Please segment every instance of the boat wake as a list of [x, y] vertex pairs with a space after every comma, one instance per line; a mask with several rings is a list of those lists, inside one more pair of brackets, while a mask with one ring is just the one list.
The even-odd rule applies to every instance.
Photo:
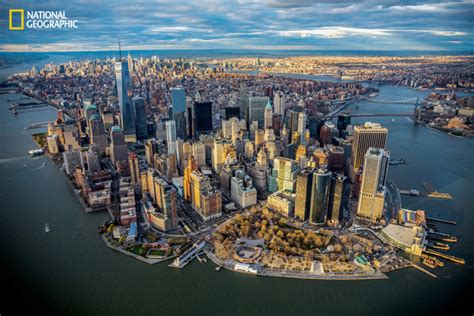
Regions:
[[44, 161], [42, 165], [38, 167], [33, 169], [33, 171], [39, 170], [45, 167], [46, 165], [46, 164]]
[[5, 163], [12, 162], [24, 159], [30, 157], [28, 156], [18, 156], [16, 157], [12, 157], [0, 159], [0, 164]]

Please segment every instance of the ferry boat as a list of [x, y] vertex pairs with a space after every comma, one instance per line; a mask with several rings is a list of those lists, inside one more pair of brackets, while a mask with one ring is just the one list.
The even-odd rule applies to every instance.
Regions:
[[444, 266], [444, 262], [434, 257], [426, 255], [422, 255], [422, 263], [427, 266], [433, 269], [437, 267], [442, 267]]
[[35, 156], [39, 156], [44, 154], [44, 150], [42, 149], [33, 149], [29, 150], [29, 152], [30, 156], [35, 157]]
[[407, 164], [407, 161], [401, 158], [397, 160], [390, 159], [392, 160], [389, 160], [389, 165], [396, 165], [403, 164]]
[[45, 223], [45, 225], [44, 229], [46, 233], [50, 232], [50, 227], [48, 223]]

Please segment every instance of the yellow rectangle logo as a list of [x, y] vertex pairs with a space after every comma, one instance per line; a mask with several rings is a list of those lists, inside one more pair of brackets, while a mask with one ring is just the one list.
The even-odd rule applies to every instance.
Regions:
[[[24, 9], [10, 9], [9, 12], [9, 30], [24, 30]], [[21, 21], [19, 26], [17, 25], [14, 26], [13, 23], [13, 14], [17, 14], [19, 13], [20, 15], [20, 21]]]

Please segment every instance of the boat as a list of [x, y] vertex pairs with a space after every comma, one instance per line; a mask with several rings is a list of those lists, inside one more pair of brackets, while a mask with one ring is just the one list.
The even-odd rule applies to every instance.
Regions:
[[39, 156], [44, 154], [44, 150], [40, 148], [41, 149], [33, 149], [29, 150], [29, 152], [30, 156], [35, 157], [35, 156]]
[[215, 269], [215, 271], [219, 272], [221, 270], [222, 266], [217, 266]]
[[407, 164], [407, 161], [402, 158], [401, 158], [397, 160], [391, 159], [389, 161], [389, 165], [396, 165], [403, 164]]
[[50, 227], [48, 223], [45, 223], [44, 229], [46, 233], [50, 232]]
[[433, 269], [437, 267], [442, 267], [444, 266], [444, 262], [434, 257], [426, 255], [427, 254], [422, 254], [423, 264]]
[[12, 113], [15, 115], [19, 114], [18, 113], [16, 107], [12, 109]]
[[428, 247], [436, 249], [445, 250], [449, 250], [450, 248], [448, 244], [446, 244], [439, 242], [434, 241], [432, 242], [428, 242]]

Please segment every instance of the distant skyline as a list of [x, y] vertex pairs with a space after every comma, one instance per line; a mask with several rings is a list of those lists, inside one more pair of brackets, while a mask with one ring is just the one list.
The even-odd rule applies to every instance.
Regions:
[[[454, 1], [379, 1], [365, 0], [358, 3], [343, 0], [329, 1], [290, 0], [190, 1], [109, 1], [75, 0], [62, 3], [54, 0], [33, 1], [18, 1], [2, 3], [0, 10], [0, 52], [33, 52], [117, 50], [117, 35], [121, 40], [124, 50], [212, 49], [283, 50], [449, 50], [455, 51], [474, 50], [474, 0]], [[68, 29], [9, 31], [9, 9], [64, 11], [69, 19], [78, 19], [78, 29]]]

